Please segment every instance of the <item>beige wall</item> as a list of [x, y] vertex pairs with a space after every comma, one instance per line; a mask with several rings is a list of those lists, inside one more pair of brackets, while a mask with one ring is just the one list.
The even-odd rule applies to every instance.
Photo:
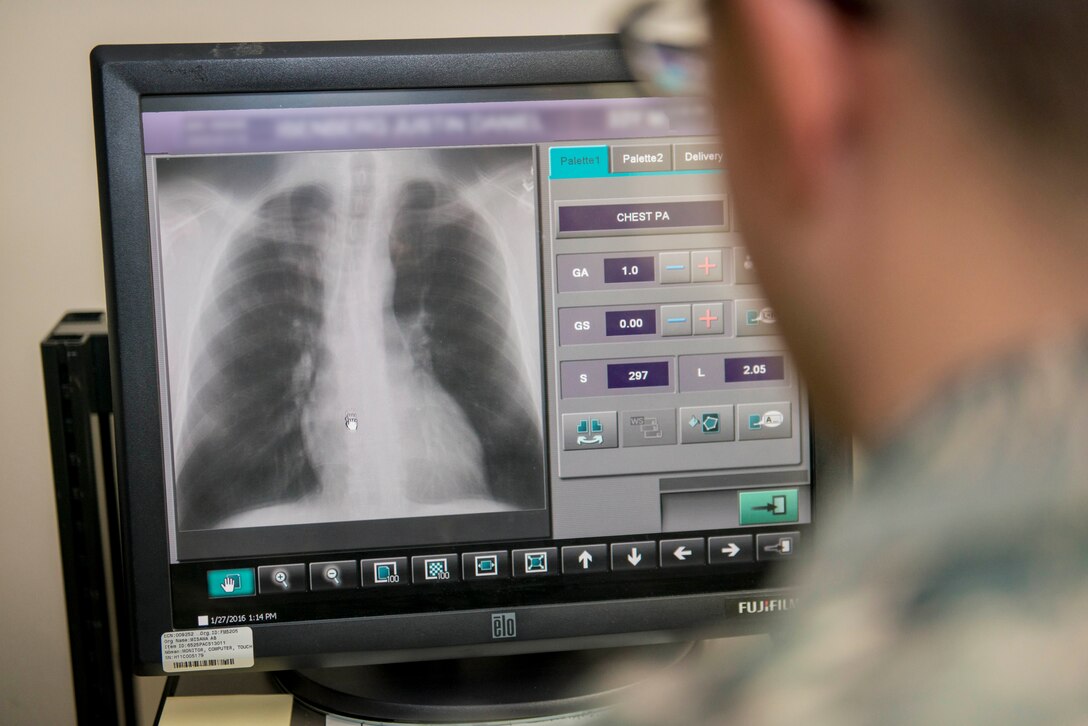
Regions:
[[11, 725], [75, 722], [38, 347], [41, 338], [64, 311], [75, 308], [102, 308], [104, 300], [87, 54], [97, 43], [256, 41], [606, 32], [626, 0], [303, 0], [80, 1], [0, 0], [0, 655], [0, 723]]

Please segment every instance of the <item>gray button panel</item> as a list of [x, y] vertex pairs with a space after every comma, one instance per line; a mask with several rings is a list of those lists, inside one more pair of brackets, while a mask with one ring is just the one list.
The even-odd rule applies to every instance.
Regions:
[[734, 422], [734, 408], [731, 404], [721, 406], [687, 407], [679, 409], [679, 413], [681, 436], [681, 444], [687, 444], [730, 442], [735, 439]]
[[613, 173], [659, 172], [672, 170], [672, 147], [666, 143], [658, 145], [611, 146], [611, 169]]
[[564, 414], [562, 418], [564, 449], [569, 451], [587, 449], [605, 449], [618, 447], [617, 416], [615, 411], [586, 413]]
[[[637, 156], [669, 143], [672, 168], [691, 172], [668, 175], [651, 169], [646, 177], [550, 180], [551, 195], [541, 214], [542, 294], [540, 315], [545, 362], [540, 384], [554, 450], [549, 463], [557, 537], [565, 543], [594, 541], [603, 533], [701, 532], [703, 527], [680, 527], [660, 531], [662, 514], [653, 480], [659, 477], [776, 470], [785, 467], [811, 468], [806, 393], [774, 325], [761, 318], [738, 338], [736, 299], [760, 303], [759, 311], [771, 306], [757, 281], [746, 240], [730, 222], [732, 202], [718, 191], [725, 166], [719, 141], [710, 136], [662, 138], [600, 140], [610, 171], [636, 172], [632, 164], [662, 163]], [[774, 441], [739, 441], [738, 405], [771, 401], [788, 401], [797, 408], [798, 426], [791, 426], [790, 437]], [[616, 412], [615, 444], [601, 431], [604, 442], [579, 445], [570, 441], [570, 417], [604, 409]], [[766, 374], [737, 375], [733, 366], [726, 381], [725, 360], [779, 357], [783, 364]], [[698, 226], [703, 208], [667, 206], [675, 201], [720, 201], [724, 224]], [[680, 407], [705, 414], [729, 406], [715, 431], [703, 434], [701, 414], [696, 431], [688, 428]], [[642, 386], [639, 380], [617, 377], [622, 366], [637, 362], [653, 363]], [[655, 332], [649, 333], [652, 309], [656, 312]], [[624, 519], [637, 520], [637, 525], [623, 526]], [[604, 450], [578, 454], [579, 448]], [[672, 417], [655, 415], [672, 409]]]
[[624, 448], [669, 445], [673, 445], [677, 442], [676, 419], [676, 409], [621, 412], [620, 417], [622, 428], [622, 443]]
[[744, 441], [782, 439], [789, 439], [792, 433], [791, 405], [788, 401], [756, 404], [742, 404], [738, 406], [739, 440]]

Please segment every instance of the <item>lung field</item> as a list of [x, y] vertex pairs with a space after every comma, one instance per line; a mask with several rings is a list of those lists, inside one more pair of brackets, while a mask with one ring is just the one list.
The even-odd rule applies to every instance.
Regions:
[[302, 417], [311, 397], [320, 363], [325, 288], [322, 255], [329, 233], [330, 196], [322, 187], [310, 185], [277, 194], [265, 201], [232, 243], [231, 252], [215, 274], [211, 289], [218, 292], [205, 304], [198, 325], [198, 338], [207, 341], [197, 357], [192, 380], [201, 382], [192, 395], [183, 430], [190, 445], [178, 475], [179, 516], [182, 529], [212, 528], [225, 517], [265, 505], [296, 500], [318, 489], [318, 479], [303, 440]]
[[425, 181], [407, 182], [397, 196], [403, 200], [393, 225], [390, 253], [395, 273], [393, 300], [394, 317], [407, 335], [416, 365], [429, 372], [461, 407], [482, 444], [488, 488], [494, 498], [520, 508], [543, 507], [543, 453], [539, 426], [512, 331], [502, 254], [480, 218], [447, 185]]

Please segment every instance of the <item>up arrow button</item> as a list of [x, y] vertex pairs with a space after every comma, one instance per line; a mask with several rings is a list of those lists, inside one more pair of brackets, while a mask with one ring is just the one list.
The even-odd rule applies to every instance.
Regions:
[[562, 547], [562, 569], [564, 574], [589, 574], [607, 572], [608, 568], [607, 557], [607, 546], [603, 544], [585, 544], [581, 545]]

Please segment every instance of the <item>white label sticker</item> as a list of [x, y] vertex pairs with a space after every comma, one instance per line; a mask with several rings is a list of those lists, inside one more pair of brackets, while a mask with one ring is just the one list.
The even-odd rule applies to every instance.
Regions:
[[161, 637], [162, 663], [165, 673], [171, 673], [204, 670], [235, 669], [252, 667], [254, 663], [252, 629], [248, 627], [208, 629], [166, 632]]

